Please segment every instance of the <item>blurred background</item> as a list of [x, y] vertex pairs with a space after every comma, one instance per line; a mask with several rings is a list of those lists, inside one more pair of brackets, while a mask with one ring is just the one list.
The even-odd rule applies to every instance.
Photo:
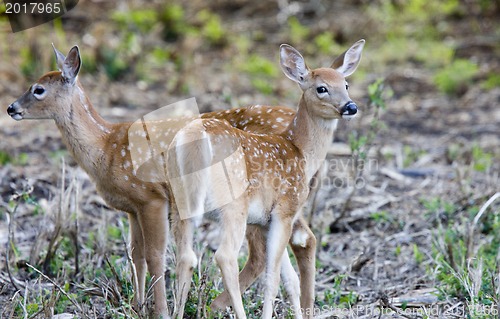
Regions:
[[[280, 43], [290, 43], [302, 53], [310, 67], [329, 66], [333, 59], [362, 37], [367, 41], [359, 69], [349, 78], [351, 98], [360, 106], [361, 115], [347, 123], [341, 121], [328, 157], [328, 170], [317, 195], [304, 212], [318, 238], [316, 303], [320, 317], [331, 318], [336, 309], [364, 309], [356, 316], [370, 318], [374, 310], [384, 308], [388, 316], [403, 316], [407, 310], [451, 307], [475, 318], [491, 318], [486, 309], [497, 308], [499, 295], [500, 204], [494, 195], [500, 191], [500, 0], [451, 0], [259, 1], [239, 0], [145, 1], [81, 0], [73, 10], [50, 23], [12, 34], [4, 6], [0, 4], [0, 104], [4, 110], [42, 74], [56, 68], [51, 42], [64, 54], [75, 44], [79, 46], [84, 61], [79, 78], [99, 113], [113, 122], [132, 121], [164, 105], [195, 96], [203, 112], [257, 104], [297, 106], [301, 90], [283, 75], [279, 67], [278, 50]], [[0, 116], [0, 318], [45, 318], [64, 313], [92, 313], [91, 318], [136, 318], [142, 315], [131, 308], [130, 265], [125, 251], [128, 227], [124, 214], [112, 212], [96, 193], [93, 184], [67, 153], [53, 121], [13, 121], [3, 110]], [[195, 275], [187, 318], [209, 317], [208, 303], [223, 289], [211, 252], [217, 246], [216, 232], [207, 224], [196, 247], [202, 259]], [[258, 283], [245, 294], [245, 305], [251, 317], [259, 318], [262, 286]], [[281, 319], [289, 316], [286, 297], [281, 295], [275, 312]], [[26, 265], [26, 261], [51, 278], [66, 294]], [[167, 278], [174, 279], [173, 254], [170, 250]]]

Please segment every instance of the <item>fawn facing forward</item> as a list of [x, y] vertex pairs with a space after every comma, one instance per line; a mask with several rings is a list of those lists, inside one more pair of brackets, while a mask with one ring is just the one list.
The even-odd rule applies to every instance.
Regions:
[[[139, 306], [144, 302], [146, 267], [156, 282], [154, 289], [154, 316], [168, 318], [164, 277], [164, 259], [167, 231], [167, 216], [169, 208], [169, 192], [167, 183], [146, 183], [136, 177], [132, 171], [128, 131], [132, 123], [123, 123], [113, 124], [106, 121], [96, 112], [78, 79], [81, 63], [79, 50], [76, 46], [71, 49], [66, 57], [54, 48], [58, 70], [44, 75], [19, 98], [8, 107], [7, 112], [14, 120], [33, 119], [53, 119], [61, 132], [64, 143], [79, 165], [86, 171], [96, 184], [99, 193], [111, 207], [128, 213], [130, 225], [132, 257], [137, 275], [135, 302]], [[289, 108], [261, 106], [255, 106], [250, 108], [239, 109], [203, 114], [204, 119], [212, 117], [225, 120], [243, 130], [259, 132], [281, 132], [287, 127], [295, 113]], [[299, 261], [301, 277], [311, 277], [311, 254], [314, 255], [314, 238], [306, 223], [300, 218], [295, 225], [298, 234], [309, 234], [307, 244], [300, 242], [290, 243]], [[256, 232], [249, 232], [250, 248], [249, 260], [242, 273], [243, 282], [242, 287], [248, 286], [261, 271], [260, 261], [262, 246], [262, 238]], [[310, 297], [312, 288], [302, 288]], [[303, 306], [312, 307], [312, 300], [307, 305], [304, 301]], [[313, 281], [309, 280], [306, 285], [314, 285]]]
[[[168, 156], [169, 179], [172, 183], [174, 175], [178, 183], [172, 186], [181, 214], [173, 214], [172, 227], [179, 253], [177, 268], [178, 287], [187, 287], [177, 299], [181, 316], [192, 276], [192, 265], [196, 265], [196, 257], [192, 249], [193, 229], [204, 213], [221, 224], [221, 243], [214, 256], [222, 272], [224, 286], [229, 296], [237, 318], [246, 318], [240, 293], [237, 257], [243, 241], [247, 224], [259, 225], [266, 235], [266, 260], [263, 318], [272, 318], [273, 304], [278, 288], [281, 262], [288, 258], [285, 248], [291, 236], [293, 223], [299, 216], [299, 212], [308, 195], [310, 181], [326, 156], [338, 119], [354, 117], [357, 112], [357, 106], [349, 97], [345, 78], [353, 73], [358, 66], [365, 41], [361, 39], [335, 60], [330, 68], [309, 69], [300, 53], [288, 44], [280, 47], [280, 61], [282, 69], [287, 77], [299, 84], [303, 92], [296, 115], [282, 134], [252, 134], [235, 128], [225, 121], [214, 119], [199, 119], [192, 122], [178, 132], [171, 144]], [[222, 139], [230, 149], [239, 150], [239, 155], [232, 158], [223, 174], [230, 170], [234, 174], [229, 191], [245, 189], [243, 193], [232, 201], [213, 210], [215, 203], [228, 192], [226, 185], [220, 183], [221, 175], [209, 170], [200, 171], [199, 167], [209, 167], [220, 161], [222, 150], [218, 144]]]

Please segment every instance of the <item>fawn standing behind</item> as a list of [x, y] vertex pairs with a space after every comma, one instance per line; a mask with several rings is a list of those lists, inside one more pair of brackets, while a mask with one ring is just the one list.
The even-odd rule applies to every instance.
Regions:
[[[263, 318], [272, 318], [273, 304], [278, 289], [281, 261], [288, 257], [285, 249], [291, 235], [293, 223], [298, 217], [299, 210], [305, 202], [309, 191], [309, 183], [326, 156], [338, 119], [353, 117], [357, 112], [357, 106], [349, 97], [345, 78], [354, 72], [359, 63], [365, 40], [360, 40], [335, 60], [330, 68], [309, 69], [300, 53], [288, 44], [280, 47], [280, 60], [282, 69], [286, 76], [298, 83], [303, 92], [296, 115], [286, 130], [280, 134], [253, 134], [236, 129], [226, 122], [215, 119], [203, 119], [195, 120], [179, 131], [171, 144], [168, 155], [169, 181], [177, 180], [178, 184], [172, 184], [176, 204], [182, 203], [183, 207], [178, 207], [180, 213], [172, 216], [172, 227], [179, 253], [177, 272], [178, 287], [187, 287], [177, 299], [179, 311], [182, 315], [192, 275], [192, 265], [196, 263], [196, 257], [192, 248], [193, 230], [200, 217], [208, 210], [210, 216], [221, 224], [221, 243], [215, 254], [215, 258], [221, 270], [225, 289], [229, 295], [237, 318], [246, 318], [240, 293], [237, 257], [242, 244], [247, 223], [261, 226], [266, 234], [266, 274], [263, 313]], [[236, 188], [248, 185], [244, 193], [233, 201], [215, 210], [210, 211], [228, 189], [215, 182], [220, 178], [208, 169], [199, 174], [192, 174], [202, 167], [207, 167], [219, 161], [221, 157], [217, 143], [221, 140], [230, 143], [228, 147], [241, 150], [240, 156], [234, 158], [227, 170], [232, 170], [235, 177], [231, 181], [237, 181], [239, 176], [243, 176]], [[204, 139], [205, 144], [193, 143]]]
[[[146, 264], [154, 282], [155, 316], [168, 318], [164, 277], [164, 256], [167, 232], [167, 215], [169, 206], [169, 195], [166, 183], [146, 183], [136, 177], [132, 168], [128, 132], [132, 123], [123, 123], [113, 124], [106, 121], [95, 111], [77, 78], [81, 64], [81, 60], [78, 47], [74, 46], [69, 52], [67, 57], [54, 48], [57, 64], [60, 71], [50, 72], [44, 75], [35, 83], [17, 100], [8, 107], [7, 112], [14, 120], [31, 119], [53, 119], [61, 132], [64, 143], [79, 165], [86, 171], [96, 184], [98, 191], [111, 207], [128, 213], [130, 225], [132, 258], [136, 271], [135, 294], [134, 301], [139, 308], [144, 303], [145, 294]], [[253, 107], [203, 114], [204, 118], [214, 117], [227, 120], [232, 124], [244, 130], [257, 131], [280, 132], [284, 130], [294, 115], [293, 110], [281, 107], [255, 106]], [[250, 284], [260, 269], [255, 270], [255, 264], [259, 265], [258, 255], [254, 254], [245, 268], [252, 278], [246, 285]], [[299, 243], [291, 246], [300, 254], [297, 259], [314, 253], [314, 247], [303, 247]], [[295, 225], [297, 232], [312, 234], [302, 218]], [[249, 239], [256, 237], [254, 246], [260, 247], [259, 237], [251, 233]], [[308, 263], [304, 262], [301, 271], [307, 272]], [[283, 119], [275, 122], [275, 118]]]

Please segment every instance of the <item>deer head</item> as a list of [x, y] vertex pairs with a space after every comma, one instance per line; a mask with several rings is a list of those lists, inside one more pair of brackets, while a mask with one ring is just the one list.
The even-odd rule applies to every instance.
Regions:
[[360, 40], [336, 59], [332, 64], [330, 68], [320, 68], [312, 70], [308, 68], [302, 56], [296, 49], [289, 45], [285, 44], [281, 45], [280, 50], [280, 61], [281, 67], [285, 75], [292, 80], [298, 83], [303, 92], [303, 103], [306, 107], [309, 106], [308, 111], [313, 115], [328, 119], [340, 119], [338, 118], [350, 119], [356, 115], [357, 111], [357, 105], [349, 98], [348, 91], [348, 84], [344, 79], [355, 71], [361, 58], [361, 54], [366, 40]]
[[[56, 57], [56, 60], [59, 71], [55, 71], [49, 72], [44, 75], [35, 83], [18, 99], [10, 105], [7, 110], [8, 114], [15, 120], [30, 119], [53, 119], [60, 115], [69, 115], [71, 102], [65, 103], [60, 99], [68, 99], [72, 97], [72, 92], [77, 85], [77, 78], [81, 65], [81, 60], [78, 47], [74, 46], [69, 52], [66, 57], [53, 46]], [[64, 110], [65, 106], [69, 110]]]

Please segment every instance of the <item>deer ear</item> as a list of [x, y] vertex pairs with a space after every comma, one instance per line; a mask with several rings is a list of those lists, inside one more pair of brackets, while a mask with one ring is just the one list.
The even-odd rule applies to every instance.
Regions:
[[65, 59], [60, 67], [62, 74], [63, 78], [71, 84], [74, 84], [77, 78], [81, 65], [81, 59], [78, 46], [74, 46], [69, 52]]
[[58, 70], [62, 72], [63, 71], [63, 67], [64, 61], [66, 58], [60, 51], [56, 49], [53, 43], [52, 42], [52, 46], [56, 57], [56, 63]]
[[346, 77], [352, 74], [356, 69], [359, 64], [361, 57], [361, 55], [365, 42], [364, 38], [358, 41], [341, 55], [335, 59], [331, 66], [334, 69], [341, 73]]
[[296, 49], [291, 46], [287, 44], [282, 44], [280, 47], [280, 64], [283, 71], [286, 76], [300, 85], [303, 85], [309, 77], [309, 69], [305, 63], [305, 61], [301, 54]]

